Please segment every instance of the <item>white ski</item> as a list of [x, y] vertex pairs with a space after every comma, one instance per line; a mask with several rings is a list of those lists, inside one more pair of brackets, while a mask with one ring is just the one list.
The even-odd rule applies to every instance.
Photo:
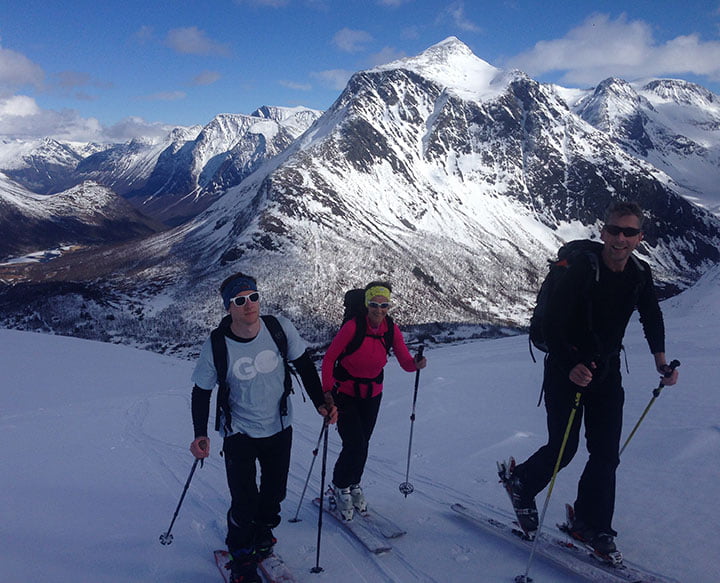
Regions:
[[[387, 540], [373, 525], [369, 519], [358, 513], [352, 519], [348, 521], [344, 519], [339, 511], [333, 506], [326, 499], [323, 504], [324, 510], [332, 516], [345, 528], [350, 532], [373, 554], [382, 554], [390, 551], [392, 547]], [[319, 507], [320, 503], [319, 497], [313, 500], [315, 505]]]

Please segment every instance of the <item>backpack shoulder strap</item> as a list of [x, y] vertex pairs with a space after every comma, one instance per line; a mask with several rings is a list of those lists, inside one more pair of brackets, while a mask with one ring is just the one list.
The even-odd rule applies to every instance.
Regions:
[[284, 360], [287, 360], [288, 356], [288, 346], [287, 337], [283, 328], [278, 319], [272, 315], [262, 315], [261, 318], [272, 337], [280, 352]]
[[393, 346], [394, 341], [395, 329], [395, 325], [394, 321], [390, 316], [386, 316], [387, 330], [383, 337], [383, 343], [386, 349], [387, 354], [390, 355], [391, 350]]
[[[348, 344], [338, 360], [340, 360], [346, 356], [358, 350], [362, 344], [364, 339], [367, 335], [367, 319], [363, 316], [355, 316], [356, 330], [354, 336]], [[392, 348], [394, 339], [395, 327], [393, 319], [389, 316], [386, 317], [387, 326], [387, 330], [382, 336], [372, 335], [372, 337], [377, 338], [381, 341], [386, 350], [388, 356]]]
[[594, 274], [594, 282], [597, 283], [599, 282], [600, 272], [600, 259], [598, 255], [591, 251], [586, 252], [591, 266]]
[[292, 386], [292, 372], [288, 359], [288, 345], [287, 336], [278, 319], [272, 315], [262, 315], [261, 317], [281, 354], [285, 371], [284, 382], [284, 389], [280, 404], [280, 409], [281, 417], [287, 416], [288, 412], [287, 400], [293, 391]]
[[367, 332], [367, 322], [365, 316], [356, 316], [352, 319], [354, 320], [356, 329], [353, 337], [343, 351], [338, 360], [340, 360], [346, 356], [358, 350], [362, 344]]
[[220, 323], [210, 334], [213, 360], [217, 376], [218, 392], [216, 400], [216, 409], [215, 430], [219, 432], [220, 428], [221, 410], [224, 414], [226, 431], [230, 432], [231, 422], [231, 416], [229, 404], [229, 388], [227, 382], [228, 361], [227, 346], [225, 342], [226, 333], [229, 328], [231, 320], [229, 315], [223, 318]]
[[645, 268], [642, 261], [633, 253], [630, 253], [630, 258], [637, 268], [639, 272], [644, 272]]

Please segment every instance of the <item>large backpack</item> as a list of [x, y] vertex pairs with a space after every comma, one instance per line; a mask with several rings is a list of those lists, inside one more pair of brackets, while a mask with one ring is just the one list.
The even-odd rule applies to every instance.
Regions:
[[[218, 392], [216, 403], [216, 411], [215, 430], [220, 431], [220, 420], [222, 411], [224, 418], [226, 431], [231, 433], [231, 412], [229, 402], [229, 387], [227, 382], [228, 360], [227, 347], [225, 340], [232, 321], [231, 315], [224, 316], [218, 327], [211, 332], [211, 342], [214, 365], [217, 373]], [[268, 331], [271, 335], [282, 357], [285, 369], [284, 386], [284, 391], [280, 401], [281, 424], [282, 418], [288, 415], [287, 399], [292, 392], [292, 377], [293, 371], [288, 360], [288, 346], [287, 337], [280, 323], [274, 315], [262, 315], [261, 317]]]
[[549, 269], [537, 295], [536, 302], [530, 322], [529, 337], [531, 356], [535, 359], [532, 353], [532, 346], [547, 353], [548, 349], [543, 331], [549, 301], [559, 282], [567, 272], [568, 268], [579, 258], [583, 256], [587, 257], [592, 267], [592, 275], [585, 284], [584, 289], [579, 292], [587, 297], [588, 323], [590, 330], [592, 330], [591, 311], [589, 296], [592, 286], [598, 282], [600, 272], [599, 257], [603, 244], [597, 241], [587, 240], [572, 240], [559, 248], [556, 260], [549, 260]]
[[381, 371], [377, 378], [371, 379], [357, 378], [349, 374], [342, 364], [344, 358], [358, 350], [367, 336], [377, 338], [384, 346], [387, 354], [389, 355], [393, 344], [395, 323], [390, 316], [386, 316], [387, 330], [383, 335], [368, 334], [367, 325], [367, 308], [365, 304], [365, 290], [361, 288], [347, 290], [344, 297], [344, 305], [343, 324], [354, 318], [356, 327], [354, 336], [337, 359], [334, 366], [334, 376], [336, 380], [354, 380], [356, 385], [356, 394], [360, 397], [360, 384], [382, 383], [385, 371]]

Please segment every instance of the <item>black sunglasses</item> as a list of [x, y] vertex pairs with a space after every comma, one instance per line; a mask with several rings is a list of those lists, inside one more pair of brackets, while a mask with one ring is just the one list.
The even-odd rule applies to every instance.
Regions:
[[376, 308], [387, 309], [391, 306], [389, 302], [384, 302], [380, 303], [372, 301], [371, 301], [369, 302], [368, 303], [368, 307], [372, 308]]
[[240, 307], [244, 305], [247, 301], [254, 302], [259, 302], [259, 292], [254, 292], [248, 295], [240, 296], [235, 297], [230, 300], [235, 306]]
[[626, 237], [634, 237], [638, 235], [642, 232], [640, 228], [626, 227], [621, 227], [616, 225], [608, 224], [603, 227], [610, 235], [615, 236], [619, 235], [621, 233]]

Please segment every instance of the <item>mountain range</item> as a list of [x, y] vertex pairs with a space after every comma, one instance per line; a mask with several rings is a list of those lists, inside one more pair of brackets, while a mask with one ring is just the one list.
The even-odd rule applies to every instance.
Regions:
[[170, 225], [180, 224], [207, 208], [229, 187], [237, 184], [264, 161], [283, 150], [320, 116], [320, 112], [301, 107], [290, 108], [265, 106], [248, 115], [236, 114], [220, 114], [204, 127], [177, 127], [162, 139], [137, 138], [126, 143], [107, 145], [63, 143], [48, 138], [29, 143], [7, 140], [0, 148], [6, 152], [0, 156], [0, 170], [8, 177], [28, 189], [39, 194], [54, 194], [86, 181], [93, 181], [109, 188], [132, 203], [138, 210], [152, 218]]
[[73, 248], [80, 245], [108, 244], [137, 238], [164, 230], [164, 226], [137, 211], [125, 200], [109, 189], [91, 181], [84, 182], [54, 196], [43, 196], [32, 193], [0, 174], [0, 256], [11, 256], [39, 250], [42, 257], [53, 257], [63, 247]]
[[[645, 242], [638, 251], [652, 265], [660, 293], [665, 297], [689, 286], [720, 259], [719, 187], [720, 115], [718, 97], [699, 86], [676, 80], [652, 80], [638, 84], [610, 78], [592, 90], [575, 90], [539, 83], [520, 71], [501, 71], [476, 56], [453, 36], [417, 55], [355, 74], [335, 103], [324, 113], [302, 110], [280, 119], [260, 110], [251, 116], [219, 116], [193, 138], [191, 129], [161, 149], [151, 170], [153, 156], [122, 154], [132, 150], [131, 144], [96, 151], [76, 165], [76, 175], [114, 185], [126, 199], [174, 228], [105, 250], [91, 248], [67, 253], [48, 263], [26, 263], [0, 267], [0, 278], [14, 282], [0, 290], [4, 326], [46, 330], [140, 345], [160, 351], [191, 353], [221, 313], [216, 288], [225, 275], [241, 269], [258, 276], [266, 309], [286, 313], [313, 343], [325, 343], [340, 319], [343, 290], [383, 277], [395, 285], [393, 313], [402, 325], [424, 325], [426, 331], [458, 336], [478, 333], [477, 327], [463, 331], [459, 324], [480, 326], [480, 333], [525, 326], [548, 260], [564, 240], [598, 236], [605, 207], [618, 197], [636, 199], [647, 212]], [[277, 142], [269, 149], [266, 133], [246, 130], [262, 116], [274, 120]], [[297, 133], [281, 131], [289, 118]], [[121, 169], [144, 167], [142, 174]]]

